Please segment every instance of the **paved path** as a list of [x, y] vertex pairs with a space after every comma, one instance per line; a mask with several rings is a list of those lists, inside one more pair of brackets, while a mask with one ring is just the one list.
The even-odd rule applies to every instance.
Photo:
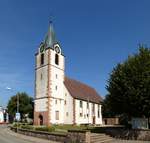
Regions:
[[15, 133], [9, 130], [6, 125], [0, 125], [0, 143], [60, 143], [58, 142], [57, 142], [46, 140], [33, 137], [23, 135]]
[[150, 141], [138, 141], [126, 140], [115, 140], [107, 143], [150, 143]]

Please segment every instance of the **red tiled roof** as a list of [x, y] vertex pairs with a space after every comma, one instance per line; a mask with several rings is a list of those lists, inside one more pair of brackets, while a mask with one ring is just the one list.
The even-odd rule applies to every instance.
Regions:
[[75, 80], [71, 79], [67, 77], [65, 77], [65, 79], [64, 83], [67, 89], [73, 98], [84, 100], [96, 103], [99, 103], [103, 101], [103, 100], [100, 96], [96, 91], [95, 89], [87, 85]]

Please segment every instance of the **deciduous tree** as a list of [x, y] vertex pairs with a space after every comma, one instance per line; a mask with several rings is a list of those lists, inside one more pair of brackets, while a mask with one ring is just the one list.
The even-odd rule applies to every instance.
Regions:
[[29, 95], [24, 92], [18, 92], [16, 95], [11, 97], [9, 101], [7, 106], [8, 110], [8, 113], [11, 115], [15, 117], [15, 113], [17, 112], [17, 97], [18, 95], [19, 103], [19, 111], [21, 115], [21, 119], [23, 119], [27, 113], [28, 115], [28, 117], [33, 118], [33, 98], [29, 96]]
[[108, 114], [113, 113], [117, 115], [124, 114], [126, 114], [131, 117], [144, 117], [142, 116], [149, 117], [150, 115], [150, 49], [140, 45], [138, 53], [128, 57], [128, 59], [122, 63], [119, 63], [113, 70], [110, 75], [107, 86], [108, 94], [106, 97], [104, 104], [105, 105], [105, 109], [107, 109]]

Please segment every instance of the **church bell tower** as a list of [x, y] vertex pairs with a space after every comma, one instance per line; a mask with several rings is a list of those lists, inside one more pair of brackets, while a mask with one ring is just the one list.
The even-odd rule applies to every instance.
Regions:
[[[55, 108], [58, 112], [61, 108], [63, 108], [63, 103], [56, 106], [55, 104], [56, 100], [60, 100], [61, 102], [59, 103], [63, 102], [63, 94], [64, 72], [65, 68], [64, 61], [64, 56], [60, 45], [56, 38], [52, 22], [50, 22], [49, 26], [48, 31], [45, 38], [41, 43], [38, 49], [38, 51], [35, 55], [36, 64], [35, 67], [35, 92], [34, 113], [34, 124], [37, 125], [49, 125], [55, 123], [55, 121], [54, 117], [56, 113]], [[58, 119], [58, 123], [63, 123], [63, 118], [59, 120]], [[64, 114], [59, 112], [59, 113], [60, 118]]]

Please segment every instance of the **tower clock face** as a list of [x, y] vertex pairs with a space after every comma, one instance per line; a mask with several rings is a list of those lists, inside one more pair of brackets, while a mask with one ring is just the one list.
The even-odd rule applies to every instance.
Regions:
[[40, 49], [41, 54], [45, 49], [44, 44], [41, 44]]
[[60, 49], [59, 46], [55, 46], [55, 49], [56, 53], [60, 53]]

